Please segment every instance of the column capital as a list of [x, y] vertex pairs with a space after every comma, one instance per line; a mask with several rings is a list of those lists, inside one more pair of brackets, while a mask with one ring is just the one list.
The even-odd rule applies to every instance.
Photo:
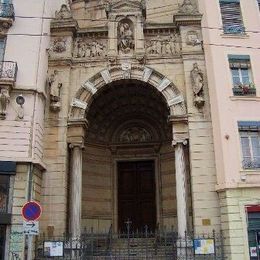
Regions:
[[172, 146], [175, 146], [179, 144], [187, 145], [188, 143], [188, 136], [185, 134], [174, 134], [173, 137]]
[[79, 149], [84, 149], [85, 147], [83, 143], [79, 142], [78, 143], [76, 142], [72, 143], [70, 143], [69, 146], [70, 149], [72, 149], [76, 147], [81, 148]]
[[88, 124], [87, 120], [76, 120], [74, 121], [70, 121], [68, 122], [67, 141], [70, 145], [70, 147], [80, 146], [84, 146], [86, 131]]

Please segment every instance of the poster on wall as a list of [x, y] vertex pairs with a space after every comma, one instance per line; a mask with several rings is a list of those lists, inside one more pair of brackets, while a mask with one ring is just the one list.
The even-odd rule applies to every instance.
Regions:
[[215, 250], [214, 239], [194, 239], [193, 244], [194, 242], [194, 251], [195, 255], [206, 255], [215, 254]]
[[59, 241], [45, 241], [44, 244], [44, 257], [63, 257], [64, 247], [64, 246], [63, 242]]

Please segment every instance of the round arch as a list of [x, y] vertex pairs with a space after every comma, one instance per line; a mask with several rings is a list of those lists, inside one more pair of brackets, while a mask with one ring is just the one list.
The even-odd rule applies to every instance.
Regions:
[[170, 116], [186, 116], [186, 107], [183, 96], [175, 85], [166, 77], [157, 71], [149, 67], [145, 66], [136, 65], [125, 63], [120, 66], [118, 65], [103, 70], [96, 74], [92, 77], [86, 80], [81, 86], [77, 92], [71, 103], [69, 121], [72, 121], [84, 119], [87, 110], [93, 100], [94, 95], [101, 89], [105, 87], [110, 83], [121, 80], [128, 80], [130, 79], [144, 82], [153, 87], [157, 89], [163, 96], [170, 110]]

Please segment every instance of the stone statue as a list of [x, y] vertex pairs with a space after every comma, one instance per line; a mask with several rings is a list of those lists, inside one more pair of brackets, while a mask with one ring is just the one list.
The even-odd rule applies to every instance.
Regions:
[[2, 119], [2, 120], [6, 118], [7, 108], [7, 106], [10, 100], [9, 92], [7, 88], [3, 87], [0, 90], [0, 119]]
[[203, 95], [204, 78], [203, 73], [199, 68], [197, 63], [193, 63], [193, 68], [190, 73], [191, 77], [191, 81], [194, 95], [194, 104], [199, 108], [200, 108], [204, 105], [205, 101]]
[[133, 32], [129, 23], [125, 21], [124, 21], [119, 24], [119, 41], [118, 48], [121, 53], [125, 54], [129, 54], [134, 48], [134, 41]]
[[71, 12], [66, 4], [62, 4], [60, 11], [56, 11], [55, 14], [55, 18], [57, 19], [61, 19], [61, 20], [65, 19], [69, 19], [73, 17], [72, 16]]
[[60, 92], [62, 85], [62, 83], [58, 81], [58, 71], [56, 70], [54, 70], [53, 75], [52, 73], [49, 79], [50, 95], [50, 99], [51, 103], [50, 104], [52, 109], [56, 111], [59, 110], [61, 104], [60, 103]]
[[182, 5], [179, 5], [179, 10], [178, 12], [182, 14], [194, 14], [198, 13], [198, 10], [196, 5], [192, 3], [192, 0], [184, 0]]
[[120, 136], [119, 140], [122, 142], [130, 143], [133, 142], [145, 142], [153, 140], [151, 135], [146, 129], [139, 127], [131, 127], [127, 129], [123, 131], [123, 132]]

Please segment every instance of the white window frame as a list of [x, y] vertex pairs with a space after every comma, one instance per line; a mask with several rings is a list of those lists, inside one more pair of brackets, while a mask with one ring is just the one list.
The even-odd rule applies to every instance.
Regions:
[[[238, 85], [234, 83], [234, 79], [232, 71], [232, 68], [230, 68], [231, 73], [232, 81], [234, 87], [241, 85], [248, 85], [253, 84], [252, 75], [252, 73], [251, 68], [235, 68], [238, 69], [239, 77], [240, 84], [238, 84]], [[247, 70], [248, 73], [249, 83], [244, 83], [243, 80], [242, 74], [242, 70]]]
[[[260, 132], [258, 131], [247, 131], [241, 130], [240, 133], [240, 140], [242, 160], [242, 165], [243, 169], [259, 169], [260, 167], [260, 155], [254, 155], [252, 141], [252, 137], [257, 137], [259, 145], [260, 147]], [[247, 157], [244, 156], [244, 154], [242, 142], [242, 138], [248, 138], [249, 140], [249, 145], [250, 155]], [[248, 163], [244, 161], [246, 160], [244, 159], [248, 159]], [[257, 158], [257, 160], [254, 159]]]

